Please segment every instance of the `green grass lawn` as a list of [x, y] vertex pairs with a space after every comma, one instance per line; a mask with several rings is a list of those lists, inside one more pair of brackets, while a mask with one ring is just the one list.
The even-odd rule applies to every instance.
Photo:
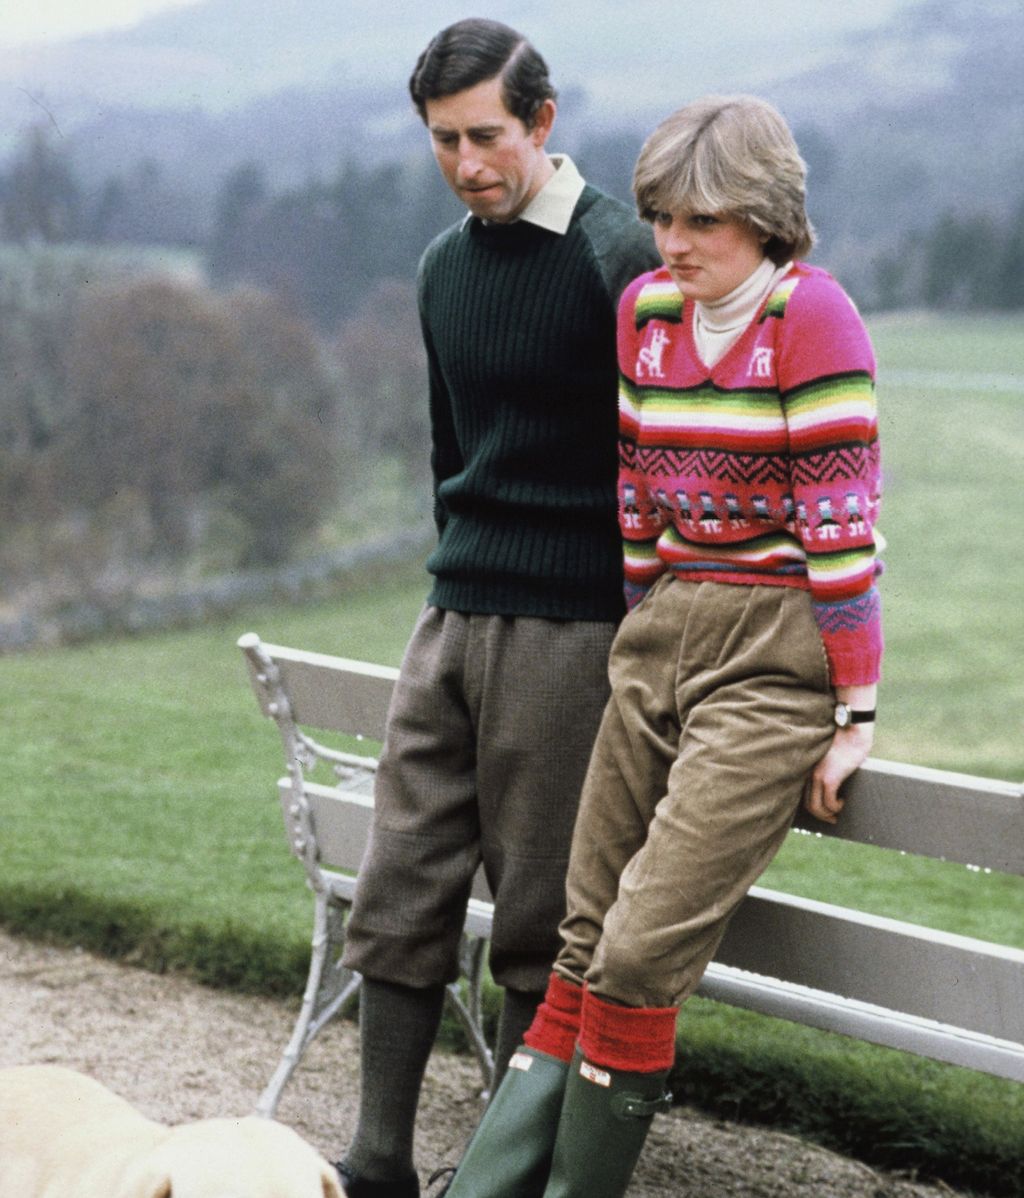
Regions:
[[[185, 967], [210, 983], [297, 994], [305, 968], [310, 906], [299, 865], [286, 853], [274, 784], [283, 764], [274, 726], [259, 716], [235, 641], [243, 631], [313, 650], [396, 664], [427, 588], [420, 562], [368, 573], [331, 601], [300, 608], [269, 606], [205, 628], [0, 658], [0, 751], [6, 767], [0, 787], [0, 923], [128, 958], [152, 968]], [[1022, 778], [1022, 620], [1024, 498], [1019, 481], [1024, 454], [1024, 330], [1015, 322], [887, 318], [872, 327], [879, 356], [885, 487], [882, 527], [888, 542], [883, 590], [888, 644], [876, 756], [1018, 780]], [[682, 1027], [684, 1057], [692, 1062], [680, 1091], [720, 1112], [765, 1117], [891, 1164], [924, 1163], [952, 1181], [959, 1165], [995, 1194], [1011, 1160], [1024, 1158], [1023, 1088], [697, 1002]], [[794, 836], [764, 881], [771, 886], [1024, 948], [1024, 880]], [[808, 1084], [826, 1089], [841, 1079], [847, 1095], [830, 1137], [806, 1122]], [[983, 1170], [975, 1157], [993, 1135], [1001, 1146]]]

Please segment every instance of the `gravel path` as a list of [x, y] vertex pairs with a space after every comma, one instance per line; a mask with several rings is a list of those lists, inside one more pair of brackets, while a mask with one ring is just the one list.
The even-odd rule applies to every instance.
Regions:
[[[72, 950], [46, 947], [0, 933], [0, 1067], [49, 1061], [81, 1069], [122, 1094], [148, 1116], [171, 1123], [207, 1117], [249, 1114], [288, 1036], [297, 1006], [292, 1003], [234, 995], [205, 988], [177, 976], [159, 976]], [[656, 1119], [629, 1198], [948, 1198], [954, 1191], [876, 1172], [863, 1165], [782, 1134], [717, 1122], [684, 1107]], [[324, 1033], [286, 1090], [278, 1115], [329, 1157], [337, 1157], [354, 1125], [358, 1073], [355, 1028], [341, 1020]], [[418, 1164], [424, 1176], [438, 1165], [454, 1163], [479, 1114], [478, 1075], [470, 1058], [434, 1053], [422, 1097], [418, 1136]]]

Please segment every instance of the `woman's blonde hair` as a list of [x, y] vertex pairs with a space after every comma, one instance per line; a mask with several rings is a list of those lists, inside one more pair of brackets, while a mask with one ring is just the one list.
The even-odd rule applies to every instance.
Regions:
[[641, 151], [634, 172], [633, 189], [640, 218], [651, 222], [659, 212], [721, 214], [744, 220], [766, 238], [766, 253], [777, 265], [810, 252], [815, 236], [805, 210], [806, 166], [785, 120], [773, 106], [755, 96], [708, 96], [684, 106], [665, 119], [648, 138]]

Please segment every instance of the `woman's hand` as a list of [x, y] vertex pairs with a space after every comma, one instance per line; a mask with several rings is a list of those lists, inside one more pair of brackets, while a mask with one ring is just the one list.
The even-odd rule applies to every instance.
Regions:
[[835, 824], [845, 802], [838, 794], [840, 786], [863, 762], [869, 754], [874, 738], [874, 723], [852, 725], [836, 730], [831, 746], [812, 774], [809, 789], [804, 801], [805, 808], [813, 816], [821, 821]]

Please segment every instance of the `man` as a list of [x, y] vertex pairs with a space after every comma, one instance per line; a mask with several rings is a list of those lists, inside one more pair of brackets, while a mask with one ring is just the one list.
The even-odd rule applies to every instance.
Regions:
[[361, 1004], [362, 1088], [358, 1129], [339, 1170], [348, 1198], [413, 1198], [420, 1193], [412, 1156], [414, 1118], [425, 1065], [438, 1028], [446, 983], [457, 976], [457, 949], [472, 878], [481, 860], [496, 903], [489, 966], [505, 995], [495, 1054], [499, 1079], [543, 995], [564, 907], [564, 879], [579, 790], [607, 693], [606, 656], [623, 607], [621, 561], [614, 500], [617, 434], [615, 312], [624, 284], [658, 262], [648, 233], [627, 207], [586, 185], [569, 159], [545, 152], [557, 108], [544, 60], [520, 34], [494, 21], [466, 20], [441, 31], [421, 55], [409, 84], [445, 179], [470, 212], [429, 246], [419, 268], [419, 303], [428, 363], [438, 545], [428, 562], [434, 585], [409, 644], [393, 700], [377, 783], [374, 829], [350, 918], [344, 964], [364, 975]]

